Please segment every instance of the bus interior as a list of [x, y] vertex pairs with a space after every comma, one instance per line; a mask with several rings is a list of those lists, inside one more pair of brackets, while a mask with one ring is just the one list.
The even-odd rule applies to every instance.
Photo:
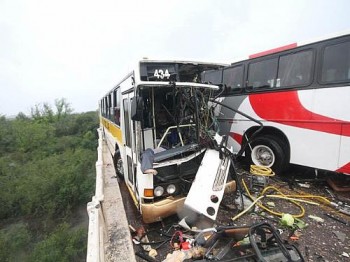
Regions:
[[[147, 164], [157, 175], [153, 177], [154, 187], [168, 188], [169, 183], [174, 185], [174, 190], [164, 191], [158, 197], [155, 193], [153, 202], [171, 196], [181, 195], [186, 196], [185, 206], [212, 219], [215, 219], [229, 171], [230, 163], [229, 157], [221, 154], [220, 145], [225, 139], [218, 135], [218, 126], [214, 112], [214, 107], [208, 102], [215, 96], [212, 88], [188, 86], [178, 83], [169, 83], [169, 85], [153, 86], [140, 86], [138, 97], [134, 98], [140, 109], [141, 139], [140, 143], [141, 161], [141, 169], [145, 174]], [[198, 201], [203, 197], [208, 200], [199, 205]], [[215, 203], [211, 202], [214, 195], [217, 200]]]
[[208, 105], [208, 101], [213, 96], [213, 91], [208, 89], [171, 84], [164, 86], [142, 86], [140, 89], [140, 95], [142, 98], [142, 116], [141, 121], [142, 139], [140, 147], [145, 151], [150, 147], [154, 153], [153, 167], [157, 170], [158, 174], [154, 179], [165, 180], [177, 179], [180, 173], [182, 178], [193, 178], [202, 160], [205, 149], [214, 146], [213, 138], [216, 132], [217, 127], [213, 111]]

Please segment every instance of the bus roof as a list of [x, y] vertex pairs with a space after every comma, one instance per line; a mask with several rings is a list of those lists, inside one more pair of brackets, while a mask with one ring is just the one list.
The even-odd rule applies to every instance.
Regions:
[[222, 66], [224, 67], [229, 65], [224, 63], [208, 62], [201, 61], [185, 60], [174, 60], [168, 59], [170, 60], [153, 59], [149, 59], [146, 58], [139, 60], [139, 63], [174, 63], [185, 64], [202, 65], [212, 65]]
[[287, 50], [292, 49], [314, 43], [321, 42], [325, 40], [327, 40], [340, 37], [345, 36], [350, 34], [350, 30], [346, 30], [346, 31], [339, 32], [316, 38], [305, 41], [300, 42], [296, 42], [285, 45], [267, 50], [252, 54], [245, 58], [241, 59], [236, 59], [230, 64], [232, 64], [249, 59], [252, 59], [276, 53]]
[[[111, 91], [115, 89], [119, 86], [125, 81], [130, 78], [135, 74], [135, 78], [132, 80], [138, 82], [135, 84], [144, 84], [145, 86], [146, 82], [144, 81], [140, 81], [140, 66], [143, 64], [179, 64], [193, 66], [197, 66], [202, 67], [202, 70], [209, 70], [223, 68], [229, 66], [229, 64], [222, 63], [208, 62], [195, 61], [187, 60], [189, 61], [183, 60], [175, 60], [167, 59], [169, 60], [153, 59], [144, 58], [137, 61], [135, 67], [135, 63], [134, 61], [134, 66], [132, 71], [128, 71], [130, 72], [124, 76], [113, 88], [106, 93], [107, 96]], [[211, 85], [207, 85], [205, 86], [211, 88], [215, 89], [218, 87], [216, 86]], [[194, 85], [197, 87], [202, 87], [205, 85], [198, 83]], [[163, 84], [159, 84], [161, 82], [158, 82], [158, 86], [159, 85], [165, 85]], [[156, 84], [156, 82], [152, 82], [154, 84]], [[147, 84], [150, 84], [151, 82], [147, 81], [150, 82]], [[183, 85], [185, 84], [180, 84]]]

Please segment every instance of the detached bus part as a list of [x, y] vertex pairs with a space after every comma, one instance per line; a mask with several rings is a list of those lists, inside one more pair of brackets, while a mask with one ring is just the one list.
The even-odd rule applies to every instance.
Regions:
[[[214, 183], [216, 187], [214, 193], [210, 193], [206, 200], [209, 207], [213, 204], [214, 214], [210, 208], [203, 211], [206, 216], [213, 218], [221, 199], [228, 175], [229, 159], [221, 158], [217, 148], [217, 140], [221, 141], [217, 134], [218, 126], [213, 108], [208, 101], [214, 98], [214, 91], [218, 90], [218, 86], [210, 84], [203, 84], [201, 80], [201, 74], [205, 71], [223, 68], [221, 64], [176, 61], [158, 61], [142, 60], [130, 74], [100, 100], [100, 117], [108, 147], [114, 158], [116, 169], [119, 176], [123, 178], [135, 203], [142, 215], [144, 222], [149, 223], [158, 221], [181, 210], [188, 194], [203, 194], [203, 190], [191, 189], [193, 181], [207, 180], [209, 184]], [[189, 205], [196, 209], [196, 205], [192, 205], [190, 200]], [[212, 203], [214, 198], [219, 203]], [[202, 212], [202, 209], [196, 211]]]

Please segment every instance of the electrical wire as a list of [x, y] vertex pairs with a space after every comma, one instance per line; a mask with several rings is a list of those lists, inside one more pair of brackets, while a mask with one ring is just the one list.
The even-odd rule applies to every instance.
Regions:
[[174, 242], [174, 238], [178, 235], [179, 241], [180, 243], [184, 242], [183, 238], [183, 234], [182, 231], [175, 231], [173, 235], [170, 240], [170, 245], [172, 248], [176, 248], [174, 246], [173, 240]]

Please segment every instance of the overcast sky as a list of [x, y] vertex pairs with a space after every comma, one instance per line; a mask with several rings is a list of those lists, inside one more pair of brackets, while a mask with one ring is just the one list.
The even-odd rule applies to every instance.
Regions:
[[144, 57], [163, 59], [180, 59], [228, 63], [258, 52], [294, 42], [310, 40], [339, 32], [350, 30], [350, 21], [349, 17], [350, 1], [346, 0], [260, 0], [171, 0], [139, 0], [97, 0], [0, 0], [0, 115], [15, 115], [21, 111], [27, 114], [35, 104], [46, 102], [53, 104], [56, 98], [66, 98], [76, 112], [96, 110], [99, 99], [131, 70], [131, 64]]

